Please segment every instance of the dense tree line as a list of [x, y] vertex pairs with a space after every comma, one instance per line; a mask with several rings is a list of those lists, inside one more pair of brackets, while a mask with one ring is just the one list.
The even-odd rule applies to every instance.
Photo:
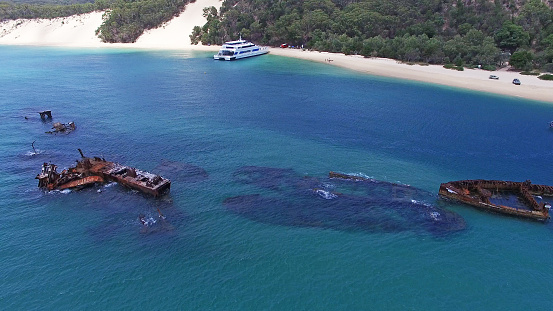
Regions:
[[49, 4], [64, 5], [68, 5], [82, 3], [94, 3], [94, 0], [7, 0], [3, 2], [8, 2], [14, 4], [25, 4], [23, 3], [32, 4]]
[[44, 5], [49, 4], [52, 5], [69, 5], [83, 3], [81, 4], [88, 3], [94, 3], [94, 0], [4, 0], [6, 1], [2, 1], [2, 2], [14, 4], [23, 4]]
[[43, 18], [48, 18], [64, 17], [91, 12], [97, 10], [102, 10], [107, 8], [106, 2], [92, 3], [76, 3], [63, 5], [61, 4], [41, 4], [19, 3], [14, 3], [0, 2], [0, 21], [22, 18], [26, 19]]
[[482, 65], [490, 69], [510, 60], [512, 65], [520, 69], [542, 68], [553, 71], [553, 11], [549, 0], [396, 0], [389, 1], [373, 0], [225, 0], [220, 12], [213, 8], [203, 10], [208, 22], [201, 27], [195, 27], [191, 37], [192, 41], [207, 44], [219, 44], [241, 36], [259, 43], [274, 46], [284, 43], [315, 50], [391, 58], [409, 62], [448, 63], [470, 66]]

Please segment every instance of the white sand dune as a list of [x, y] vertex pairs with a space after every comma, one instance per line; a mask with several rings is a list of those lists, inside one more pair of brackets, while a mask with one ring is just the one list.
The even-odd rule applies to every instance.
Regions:
[[[203, 16], [203, 8], [210, 6], [221, 7], [223, 1], [217, 0], [197, 0], [193, 3], [189, 4], [181, 14], [159, 28], [146, 31], [135, 43], [127, 44], [114, 44], [102, 43], [95, 33], [96, 29], [101, 25], [104, 12], [95, 12], [63, 18], [7, 21], [0, 23], [0, 45], [28, 45], [105, 48], [110, 47], [120, 47], [155, 49], [187, 49], [218, 50], [218, 46], [191, 45], [189, 37], [194, 26], [205, 24], [206, 20]], [[272, 54], [315, 61], [346, 68], [369, 74], [426, 82], [510, 96], [549, 102], [553, 103], [553, 81], [543, 81], [534, 76], [523, 76], [516, 72], [502, 71], [491, 72], [475, 69], [468, 69], [462, 72], [445, 69], [441, 66], [432, 65], [426, 66], [402, 64], [390, 59], [368, 58], [339, 54], [288, 49], [272, 48]], [[519, 78], [523, 84], [518, 86], [511, 84], [514, 78]], [[488, 80], [490, 73], [499, 76], [499, 80]]]
[[194, 26], [202, 26], [207, 22], [203, 15], [203, 8], [213, 6], [220, 8], [222, 1], [218, 0], [198, 0], [189, 4], [181, 14], [159, 28], [146, 31], [134, 44], [113, 44], [103, 43], [95, 34], [96, 29], [102, 24], [104, 12], [95, 12], [63, 18], [26, 20], [22, 19], [0, 23], [0, 44], [9, 45], [63, 46], [72, 47], [119, 47], [169, 49], [204, 49], [217, 50], [217, 47], [192, 46], [189, 37]]
[[189, 49], [193, 47], [201, 49], [204, 48], [212, 50], [218, 50], [218, 47], [211, 48], [200, 45], [192, 46], [189, 36], [192, 32], [194, 26], [203, 26], [206, 22], [206, 18], [203, 17], [203, 8], [213, 6], [219, 9], [223, 2], [219, 0], [198, 0], [188, 5], [183, 13], [166, 24], [156, 29], [148, 30], [139, 38], [135, 44], [138, 47], [144, 48], [167, 49]]
[[0, 44], [13, 45], [31, 45], [54, 46], [81, 46], [92, 47], [101, 46], [102, 42], [95, 34], [96, 29], [101, 25], [103, 12], [94, 12], [85, 14], [62, 18], [49, 19], [35, 19], [31, 20], [19, 19], [0, 23]]

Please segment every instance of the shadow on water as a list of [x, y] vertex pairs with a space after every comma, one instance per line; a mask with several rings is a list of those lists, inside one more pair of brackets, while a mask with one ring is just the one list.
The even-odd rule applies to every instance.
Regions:
[[236, 196], [225, 199], [223, 205], [230, 211], [252, 220], [264, 223], [286, 226], [314, 227], [347, 231], [392, 232], [412, 231], [419, 233], [429, 233], [436, 237], [465, 230], [466, 225], [463, 218], [458, 214], [430, 204], [436, 200], [436, 196], [424, 191], [410, 186], [373, 180], [360, 181], [300, 176], [291, 169], [284, 169], [248, 166], [239, 169], [233, 174], [234, 180], [239, 183], [253, 185], [259, 190], [264, 189], [263, 193]]
[[100, 224], [89, 227], [87, 230], [96, 242], [101, 243], [115, 238], [122, 235], [139, 233], [143, 237], [153, 238], [154, 237], [161, 237], [165, 239], [176, 236], [178, 231], [177, 229], [185, 224], [188, 220], [188, 216], [173, 205], [173, 203], [169, 195], [156, 199], [142, 194], [134, 190], [127, 189], [115, 183], [111, 183], [100, 187], [88, 189], [83, 192], [88, 205], [95, 209], [100, 211], [103, 215], [103, 219]]
[[174, 182], [176, 181], [181, 182], [200, 182], [208, 179], [209, 176], [206, 170], [201, 167], [192, 164], [174, 161], [170, 161], [163, 159], [160, 164], [153, 169], [152, 173], [158, 174], [167, 178]]

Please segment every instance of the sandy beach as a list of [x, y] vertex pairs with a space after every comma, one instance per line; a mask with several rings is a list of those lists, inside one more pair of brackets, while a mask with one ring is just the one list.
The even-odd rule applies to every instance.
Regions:
[[[447, 69], [440, 65], [410, 65], [390, 59], [376, 58], [365, 58], [361, 56], [350, 56], [342, 54], [310, 51], [303, 51], [299, 49], [289, 49], [271, 48], [271, 54], [298, 58], [325, 63], [373, 75], [412, 80], [462, 88], [471, 90], [549, 102], [553, 102], [553, 81], [543, 81], [534, 76], [521, 75], [517, 72], [501, 70], [491, 72], [479, 69], [466, 69], [462, 71]], [[516, 78], [521, 81], [521, 85], [515, 85], [511, 82]], [[490, 75], [498, 76], [499, 80], [488, 79]]]
[[[223, 2], [219, 0], [199, 0], [188, 5], [180, 15], [159, 28], [146, 31], [134, 44], [110, 44], [101, 42], [95, 34], [96, 29], [101, 25], [103, 12], [95, 12], [63, 18], [7, 21], [0, 23], [0, 45], [26, 45], [101, 48], [133, 48], [179, 50], [206, 50], [215, 51], [220, 48], [215, 46], [192, 45], [189, 36], [194, 26], [203, 25], [206, 21], [202, 15], [204, 7], [213, 6], [219, 8]], [[272, 48], [271, 54], [325, 63], [331, 66], [338, 66], [367, 74], [412, 80], [462, 88], [472, 90], [553, 103], [553, 81], [543, 81], [534, 76], [524, 76], [516, 72], [501, 70], [492, 72], [476, 69], [466, 69], [462, 72], [443, 68], [438, 65], [407, 65], [394, 60], [377, 58], [364, 58], [360, 56], [348, 56], [341, 54], [290, 49]], [[521, 85], [511, 84], [516, 77], [521, 81]], [[499, 80], [488, 79], [491, 74], [499, 76]]]

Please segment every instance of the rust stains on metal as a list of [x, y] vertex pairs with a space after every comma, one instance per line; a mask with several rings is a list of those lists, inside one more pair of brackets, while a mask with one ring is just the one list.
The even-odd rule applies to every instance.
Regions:
[[53, 124], [52, 131], [48, 131], [45, 133], [52, 134], [63, 133], [67, 134], [75, 130], [76, 128], [76, 126], [74, 122], [65, 123], [57, 122]]
[[94, 176], [73, 171], [72, 169], [62, 171], [61, 173], [57, 173], [57, 166], [49, 163], [43, 163], [41, 173], [36, 176], [39, 181], [38, 187], [47, 189], [48, 190], [61, 190], [73, 188], [81, 188], [96, 183], [103, 183], [104, 179], [100, 176]]
[[92, 184], [99, 183], [103, 183], [106, 181], [100, 176], [88, 176], [86, 177], [74, 180], [71, 181], [60, 185], [59, 188], [61, 190], [74, 188], [86, 186]]
[[[553, 196], [553, 187], [545, 185], [534, 185], [528, 180], [524, 182], [519, 182], [492, 180], [464, 180], [460, 181], [454, 181], [440, 184], [439, 194], [443, 197], [480, 208], [485, 210], [497, 212], [509, 215], [543, 221], [549, 219], [549, 203], [545, 202], [537, 203], [536, 198], [541, 199], [542, 196]], [[508, 196], [514, 196], [518, 200], [509, 200]], [[515, 205], [509, 206], [504, 204]]]
[[108, 161], [102, 158], [94, 157], [93, 158], [83, 157], [75, 166], [59, 173], [56, 171], [57, 166], [52, 164], [44, 163], [40, 174], [35, 178], [39, 180], [38, 186], [50, 190], [59, 190], [82, 187], [96, 183], [115, 182], [132, 189], [158, 197], [170, 190], [171, 181], [160, 176], [116, 163]]

